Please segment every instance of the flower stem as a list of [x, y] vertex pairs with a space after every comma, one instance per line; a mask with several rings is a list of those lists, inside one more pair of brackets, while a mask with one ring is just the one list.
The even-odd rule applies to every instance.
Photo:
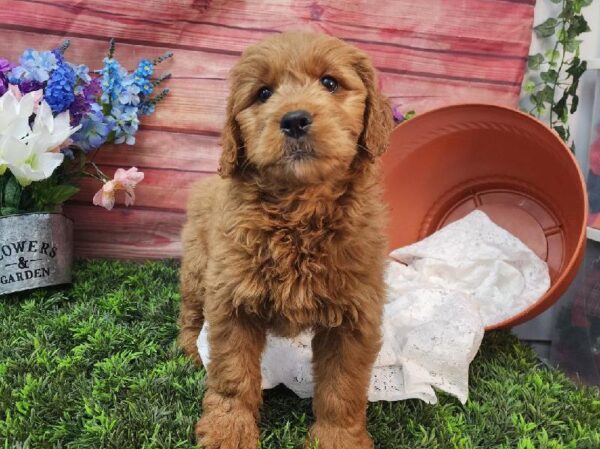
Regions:
[[96, 174], [93, 174], [88, 172], [84, 170], [85, 171], [81, 172], [88, 176], [99, 180], [103, 183], [104, 183], [110, 180], [98, 167], [94, 162], [91, 161], [86, 163], [86, 166], [89, 165], [95, 170]]

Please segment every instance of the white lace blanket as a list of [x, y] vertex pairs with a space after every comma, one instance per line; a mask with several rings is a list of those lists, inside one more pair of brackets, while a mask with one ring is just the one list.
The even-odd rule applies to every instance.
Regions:
[[[468, 396], [468, 368], [478, 349], [486, 326], [499, 322], [521, 311], [541, 297], [551, 285], [547, 265], [519, 240], [492, 222], [483, 212], [475, 211], [418, 243], [392, 251], [386, 275], [388, 293], [382, 325], [383, 345], [373, 369], [369, 393], [369, 401], [393, 401], [412, 398], [418, 398], [430, 403], [437, 403], [434, 388], [453, 394], [464, 404]], [[313, 393], [311, 336], [306, 332], [291, 340], [269, 335], [262, 359], [262, 388], [270, 388], [283, 383], [301, 397], [310, 397]], [[205, 363], [209, 363], [209, 350], [205, 325], [198, 339], [199, 352]]]

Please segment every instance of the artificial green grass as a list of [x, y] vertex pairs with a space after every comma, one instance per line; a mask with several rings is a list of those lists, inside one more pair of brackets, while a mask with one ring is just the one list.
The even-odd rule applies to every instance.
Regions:
[[[185, 358], [175, 344], [179, 298], [177, 273], [178, 265], [173, 262], [132, 263], [94, 261], [77, 264], [73, 287], [42, 290], [0, 298], [0, 448], [22, 449], [65, 448], [115, 449], [194, 448], [193, 428], [201, 409], [204, 373]], [[497, 332], [486, 335], [482, 348], [471, 369], [471, 396], [465, 407], [449, 396], [440, 395], [440, 403], [435, 407], [416, 400], [393, 403], [371, 403], [368, 412], [368, 425], [377, 448], [436, 449], [502, 448], [533, 449], [600, 449], [600, 395], [597, 389], [578, 387], [561, 373], [540, 364], [532, 352], [507, 333]], [[265, 393], [261, 423], [261, 448], [301, 448], [308, 428], [313, 419], [309, 400], [302, 400], [283, 388]]]

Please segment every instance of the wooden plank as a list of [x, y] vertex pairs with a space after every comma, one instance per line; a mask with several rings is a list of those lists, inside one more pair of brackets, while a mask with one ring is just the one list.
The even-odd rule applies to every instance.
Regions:
[[[135, 207], [163, 209], [175, 211], [184, 211], [187, 199], [191, 184], [211, 174], [205, 173], [198, 173], [186, 171], [164, 170], [140, 167], [140, 171], [144, 171], [144, 179], [135, 189]], [[92, 199], [94, 195], [101, 187], [100, 181], [86, 177], [79, 184], [82, 190], [74, 197], [75, 201], [87, 204], [92, 204]], [[102, 171], [111, 178], [118, 167], [115, 166], [99, 165]], [[125, 193], [117, 191], [116, 204], [123, 205]]]
[[101, 257], [133, 259], [161, 258], [178, 257], [181, 252], [181, 246], [179, 240], [180, 231], [185, 219], [185, 213], [167, 211], [147, 210], [138, 207], [134, 209], [117, 207], [111, 211], [107, 211], [99, 207], [75, 204], [69, 204], [64, 207], [64, 213], [74, 220], [75, 236], [75, 250], [77, 257]]
[[[349, 2], [341, 0], [318, 3], [312, 0], [294, 1], [290, 0], [250, 2], [232, 0], [215, 5], [194, 7], [195, 3], [164, 1], [145, 1], [143, 9], [136, 0], [120, 1], [105, 0], [69, 1], [39, 0], [35, 2], [21, 0], [13, 2], [18, 5], [17, 12], [7, 8], [2, 16], [2, 22], [53, 30], [65, 30], [72, 34], [87, 34], [118, 37], [147, 43], [158, 42], [166, 44], [240, 51], [249, 43], [272, 32], [301, 26], [327, 32], [337, 31], [336, 36], [353, 38], [357, 36], [372, 41], [388, 41], [392, 38], [427, 39], [451, 51], [458, 41], [462, 50], [507, 53], [521, 55], [524, 48], [533, 9], [531, 4], [500, 1], [470, 0], [459, 2], [448, 2], [444, 0], [429, 0], [427, 4], [406, 0], [373, 4], [365, 1]], [[332, 25], [339, 25], [331, 30], [327, 28]]]
[[90, 155], [97, 163], [123, 167], [136, 166], [140, 168], [152, 168], [169, 169], [177, 171], [204, 172], [216, 172], [221, 150], [218, 137], [186, 133], [175, 133], [145, 129], [141, 129], [136, 136], [136, 145], [130, 146], [125, 144], [117, 145], [105, 145], [94, 155]]

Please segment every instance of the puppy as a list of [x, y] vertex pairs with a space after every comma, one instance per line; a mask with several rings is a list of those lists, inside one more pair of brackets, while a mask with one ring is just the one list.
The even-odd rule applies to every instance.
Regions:
[[209, 449], [257, 449], [259, 433], [257, 422], [261, 400], [261, 376], [260, 361], [267, 331], [291, 337], [308, 328], [314, 331], [313, 347], [315, 387], [313, 404], [316, 422], [310, 430], [309, 441], [317, 440], [321, 449], [373, 448], [373, 443], [366, 430], [367, 393], [372, 365], [380, 348], [380, 323], [384, 300], [385, 210], [381, 200], [379, 156], [384, 152], [393, 123], [390, 105], [378, 91], [373, 65], [363, 52], [335, 38], [317, 34], [293, 32], [276, 35], [248, 48], [232, 71], [219, 175], [203, 180], [194, 187], [189, 201], [187, 221], [183, 230], [183, 253], [181, 279], [180, 343], [186, 352], [198, 360], [196, 342], [201, 326], [207, 319], [211, 355], [202, 415], [195, 428], [199, 442]]

